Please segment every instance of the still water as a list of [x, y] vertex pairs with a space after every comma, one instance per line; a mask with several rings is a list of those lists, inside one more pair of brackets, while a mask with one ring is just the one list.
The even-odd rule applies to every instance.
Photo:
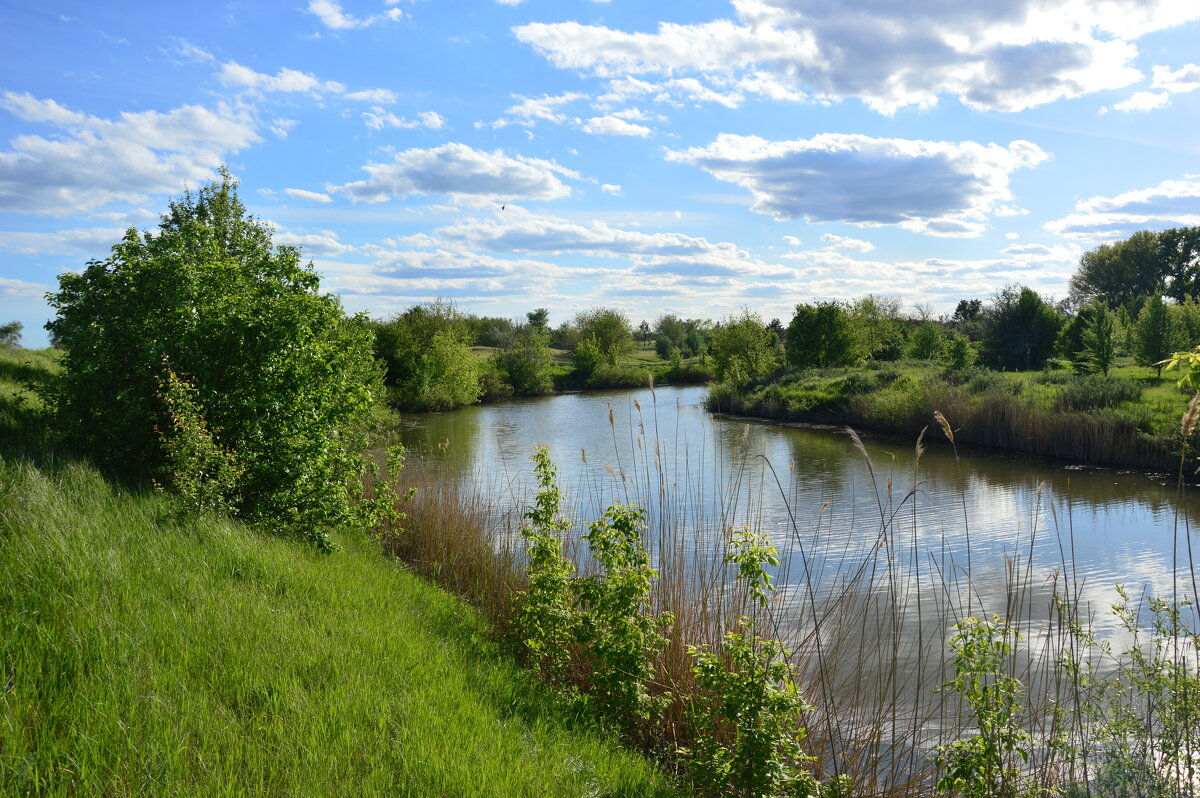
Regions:
[[[1189, 547], [1200, 561], [1200, 533], [1196, 532], [1200, 487], [1180, 491], [1173, 476], [1090, 468], [996, 452], [955, 452], [932, 419], [920, 457], [914, 441], [863, 435], [861, 450], [844, 430], [714, 416], [703, 409], [704, 387], [689, 387], [534, 398], [406, 418], [401, 440], [409, 447], [440, 457], [447, 474], [485, 491], [499, 514], [523, 506], [535, 490], [529, 457], [537, 443], [548, 446], [578, 529], [612, 503], [637, 503], [649, 511], [649, 546], [683, 545], [695, 550], [718, 547], [722, 535], [743, 525], [768, 534], [785, 559], [779, 579], [784, 597], [800, 588], [823, 595], [863, 573], [901, 569], [916, 578], [910, 589], [954, 594], [967, 609], [1014, 614], [1013, 601], [1024, 602], [1020, 614], [1033, 621], [1045, 614], [1051, 592], [1067, 593], [1097, 612], [1093, 621], [1103, 630], [1118, 582], [1136, 593], [1194, 595]], [[1014, 598], [1014, 581], [1024, 586]]]

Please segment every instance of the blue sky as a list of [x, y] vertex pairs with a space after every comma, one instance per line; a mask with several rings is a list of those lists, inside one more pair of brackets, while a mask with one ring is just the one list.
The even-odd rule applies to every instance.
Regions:
[[756, 0], [669, 2], [570, 0], [297, 0], [293, 3], [37, 3], [15, 0], [0, 7], [0, 319], [24, 321], [27, 345], [42, 345], [55, 276], [104, 255], [126, 227], [153, 228], [169, 197], [210, 180], [227, 163], [253, 213], [275, 225], [277, 241], [299, 245], [349, 310], [382, 316], [439, 296], [477, 314], [516, 317], [544, 305], [555, 324], [592, 305], [619, 306], [636, 322], [666, 313], [716, 319], [745, 307], [787, 321], [796, 302], [882, 294], [948, 312], [960, 298], [985, 297], [1015, 282], [1061, 298], [1082, 251], [1140, 229], [1200, 225], [1200, 4], [1192, 0]]

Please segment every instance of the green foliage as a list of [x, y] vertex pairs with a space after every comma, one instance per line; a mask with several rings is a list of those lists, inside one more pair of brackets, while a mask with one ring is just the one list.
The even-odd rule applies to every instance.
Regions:
[[1186, 297], [1183, 301], [1168, 306], [1173, 325], [1177, 331], [1178, 348], [1190, 348], [1200, 344], [1200, 303], [1193, 297]]
[[439, 301], [414, 306], [384, 323], [372, 325], [375, 332], [375, 352], [386, 368], [386, 382], [395, 387], [394, 395], [400, 406], [415, 410], [441, 410], [472, 404], [478, 400], [482, 391], [480, 384], [480, 363], [469, 350], [475, 334], [467, 319], [453, 304]]
[[712, 331], [710, 338], [710, 350], [717, 379], [740, 385], [763, 376], [770, 372], [775, 365], [774, 350], [771, 341], [771, 333], [762, 322], [758, 315], [745, 309], [740, 315], [729, 319]]
[[517, 608], [514, 625], [526, 658], [537, 668], [544, 679], [553, 684], [564, 684], [577, 619], [574, 607], [573, 566], [563, 555], [563, 537], [569, 528], [569, 522], [561, 516], [561, 494], [556, 482], [556, 470], [545, 446], [538, 446], [532, 457], [539, 487], [533, 506], [525, 515], [527, 523], [519, 529], [527, 544], [527, 565], [528, 589], [516, 597]]
[[515, 333], [509, 346], [497, 354], [496, 360], [516, 396], [527, 396], [548, 394], [553, 392], [553, 381], [552, 374], [553, 360], [548, 344], [546, 334], [537, 327], [530, 325], [520, 329]]
[[13, 321], [4, 324], [0, 324], [0, 346], [14, 347], [18, 346], [21, 339], [23, 328], [23, 323], [19, 321]]
[[1021, 766], [1028, 758], [1032, 745], [1031, 735], [1018, 723], [1023, 709], [1022, 694], [1025, 686], [1008, 672], [1013, 641], [1021, 636], [997, 615], [990, 619], [971, 617], [954, 626], [956, 632], [949, 640], [956, 676], [943, 686], [959, 695], [975, 718], [977, 728], [974, 736], [938, 747], [937, 762], [944, 772], [937, 782], [938, 792], [956, 794], [969, 798], [1022, 798], [1044, 794], [1032, 781], [1023, 776]]
[[1011, 286], [999, 292], [984, 312], [983, 355], [986, 362], [1003, 368], [1028, 370], [1040, 368], [1053, 353], [1058, 332], [1063, 322], [1059, 313], [1030, 288], [1021, 286]]
[[1126, 304], [1138, 297], [1152, 295], [1164, 290], [1172, 267], [1160, 256], [1158, 234], [1148, 231], [1140, 231], [1124, 240], [1100, 245], [1082, 255], [1078, 270], [1071, 280], [1071, 295], [1082, 300], [1101, 300], [1110, 308]]
[[1097, 374], [1073, 377], [1062, 384], [1055, 399], [1056, 408], [1063, 410], [1096, 410], [1115, 406], [1124, 402], [1135, 402], [1141, 397], [1142, 387], [1137, 381], [1115, 377], [1107, 377]]
[[794, 315], [787, 329], [785, 348], [788, 364], [794, 368], [825, 367], [849, 365], [859, 360], [864, 354], [863, 342], [859, 339], [849, 313], [842, 304], [835, 302], [820, 302], [814, 305], [798, 304]]
[[1086, 354], [1084, 340], [1085, 332], [1092, 320], [1093, 314], [1098, 306], [1095, 302], [1080, 308], [1078, 313], [1065, 322], [1060, 330], [1056, 340], [1056, 350], [1063, 357], [1070, 361], [1073, 369], [1077, 373], [1088, 373], [1092, 370], [1090, 360]]
[[200, 513], [207, 511], [223, 514], [232, 513], [238, 504], [237, 488], [244, 469], [235, 453], [217, 444], [207, 426], [196, 387], [174, 374], [164, 356], [163, 373], [159, 378], [160, 396], [166, 408], [169, 426], [167, 430], [155, 428], [161, 437], [164, 455], [163, 473], [172, 490], [187, 510]]
[[611, 365], [615, 365], [619, 356], [633, 350], [634, 344], [631, 324], [625, 314], [615, 309], [600, 307], [595, 307], [576, 315], [575, 325], [580, 342], [592, 338], [604, 361]]
[[348, 490], [359, 475], [359, 453], [366, 442], [362, 432], [379, 389], [379, 375], [370, 353], [370, 332], [346, 318], [336, 297], [320, 293], [318, 276], [292, 246], [273, 247], [270, 227], [248, 215], [236, 194], [236, 184], [226, 171], [220, 181], [172, 202], [154, 235], [130, 229], [105, 261], [91, 261], [82, 273], [60, 275], [60, 290], [47, 297], [59, 315], [47, 326], [65, 348], [62, 373], [44, 391], [64, 438], [103, 465], [138, 475], [155, 474], [167, 460], [156, 430], [172, 427], [158, 382], [163, 358], [193, 386], [215, 446], [235, 453], [242, 470], [237, 483], [237, 511], [244, 517], [325, 540], [324, 530], [354, 521]]
[[1091, 371], [1097, 371], [1106, 377], [1116, 356], [1117, 340], [1113, 315], [1106, 307], [1099, 303], [1094, 306], [1091, 317], [1084, 330], [1082, 340], [1084, 353]]
[[1138, 365], [1156, 367], [1156, 376], [1161, 377], [1162, 362], [1171, 356], [1174, 350], [1177, 337], [1174, 320], [1161, 295], [1156, 294], [1145, 303], [1133, 326], [1133, 352]]
[[968, 337], [960, 333], [954, 332], [947, 338], [946, 345], [942, 354], [942, 361], [950, 371], [961, 372], [971, 368], [974, 364], [977, 357], [977, 351]]
[[884, 298], [868, 295], [853, 303], [849, 310], [855, 334], [863, 351], [863, 355], [874, 360], [887, 361], [898, 360], [905, 352], [905, 331], [900, 312], [900, 300], [893, 298]]
[[[697, 690], [688, 705], [688, 716], [694, 738], [691, 746], [679, 750], [694, 785], [707, 794], [767, 798], [775, 796], [829, 796], [845, 794], [843, 782], [822, 787], [809, 768], [812, 759], [801, 748], [806, 735], [801, 714], [811, 709], [802, 698], [786, 660], [788, 653], [777, 640], [759, 638], [755, 620], [742, 616], [738, 630], [725, 634], [721, 654], [689, 647]], [[779, 566], [778, 552], [768, 539], [743, 529], [733, 540], [726, 561], [738, 565], [738, 578], [745, 584], [752, 604], [764, 610], [774, 589], [764, 565]]]
[[946, 336], [940, 324], [926, 321], [920, 324], [914, 329], [909, 338], [908, 345], [908, 356], [913, 359], [924, 360], [933, 360], [941, 358], [947, 345]]
[[573, 370], [577, 377], [585, 381], [591, 378], [604, 361], [599, 345], [593, 337], [582, 338], [576, 345], [571, 357]]
[[356, 515], [361, 528], [377, 540], [392, 538], [404, 534], [400, 524], [408, 517], [400, 508], [400, 504], [410, 502], [416, 492], [416, 488], [410, 488], [402, 498], [396, 493], [397, 481], [404, 466], [404, 445], [397, 444], [388, 448], [383, 465], [376, 471], [373, 459], [369, 456], [364, 456], [364, 470], [358, 489], [354, 492], [357, 496]]
[[577, 586], [580, 610], [577, 638], [586, 648], [592, 664], [590, 692], [603, 714], [620, 728], [630, 731], [641, 728], [665, 708], [670, 697], [664, 694], [651, 696], [649, 685], [653, 673], [655, 657], [667, 644], [663, 631], [674, 621], [671, 613], [651, 615], [650, 597], [652, 582], [658, 576], [641, 541], [646, 511], [634, 506], [615, 505], [608, 508], [602, 518], [590, 524], [585, 539], [601, 569], [600, 573], [581, 578]]
[[548, 333], [549, 331], [549, 311], [545, 308], [538, 308], [527, 313], [526, 317], [529, 325], [538, 331]]

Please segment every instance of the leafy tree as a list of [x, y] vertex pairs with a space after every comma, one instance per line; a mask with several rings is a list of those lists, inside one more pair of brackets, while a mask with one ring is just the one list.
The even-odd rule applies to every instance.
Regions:
[[1162, 367], [1161, 361], [1169, 358], [1176, 348], [1177, 336], [1173, 318], [1161, 296], [1157, 294], [1144, 304], [1142, 310], [1133, 326], [1134, 356], [1139, 366], [1156, 366], [1156, 376], [1161, 377]]
[[900, 315], [900, 301], [894, 298], [883, 298], [869, 295], [856, 301], [849, 309], [850, 315], [864, 356], [879, 360], [896, 360], [903, 354], [905, 346], [905, 331]]
[[0, 325], [0, 346], [10, 346], [14, 347], [18, 345], [20, 341], [23, 329], [23, 323], [19, 321], [14, 321]]
[[975, 362], [977, 354], [974, 346], [968, 337], [959, 333], [953, 333], [948, 337], [946, 345], [942, 353], [942, 360], [951, 371], [961, 371], [971, 367]]
[[1177, 304], [1167, 305], [1179, 344], [1183, 348], [1191, 348], [1200, 343], [1200, 303], [1195, 298], [1189, 297]]
[[770, 333], [757, 314], [744, 310], [740, 315], [729, 319], [713, 331], [710, 340], [711, 354], [714, 361], [716, 379], [741, 384], [769, 373], [774, 366], [774, 354], [770, 339]]
[[1163, 267], [1170, 276], [1170, 282], [1166, 294], [1177, 301], [1200, 295], [1200, 226], [1194, 227], [1168, 229], [1158, 233], [1158, 257], [1164, 263]]
[[376, 326], [376, 353], [387, 369], [387, 382], [396, 388], [395, 397], [402, 406], [420, 410], [446, 409], [475, 403], [480, 397], [479, 363], [469, 348], [474, 334], [468, 319], [451, 304], [439, 301], [414, 306], [384, 323]]
[[1084, 338], [1086, 329], [1091, 322], [1097, 305], [1093, 302], [1079, 309], [1078, 313], [1065, 322], [1060, 330], [1056, 340], [1056, 349], [1061, 356], [1071, 361], [1074, 371], [1078, 373], [1088, 373], [1092, 371], [1092, 363], [1086, 352]]
[[539, 331], [546, 332], [549, 330], [549, 311], [545, 308], [538, 308], [527, 313], [526, 317], [529, 325]]
[[592, 376], [605, 360], [594, 337], [589, 337], [579, 341], [572, 353], [571, 358], [574, 372], [580, 379], [587, 380]]
[[814, 305], [799, 303], [786, 333], [786, 353], [788, 365], [797, 368], [843, 366], [854, 363], [862, 357], [864, 348], [850, 315], [842, 304], [835, 302], [820, 302]]
[[633, 349], [632, 327], [627, 317], [619, 311], [610, 308], [596, 307], [584, 312], [577, 314], [575, 324], [580, 340], [592, 338], [602, 356], [609, 365], [615, 365], [619, 356]]
[[501, 317], [474, 317], [463, 314], [463, 318], [467, 320], [473, 329], [473, 337], [469, 343], [479, 346], [498, 348], [504, 348], [510, 344], [517, 330], [517, 325], [512, 320]]
[[986, 362], [1003, 368], [1014, 369], [1027, 369], [1040, 368], [1053, 353], [1058, 332], [1063, 323], [1061, 315], [1029, 287], [1014, 285], [1001, 290], [984, 311], [983, 342], [983, 354]]
[[964, 299], [959, 301], [953, 314], [952, 321], [956, 323], [962, 323], [976, 320], [982, 312], [983, 308], [983, 304], [981, 300], [977, 299]]
[[946, 344], [946, 337], [940, 325], [933, 322], [926, 321], [917, 326], [910, 336], [908, 343], [908, 355], [914, 359], [925, 360], [932, 360], [940, 357]]
[[644, 346], [649, 340], [651, 336], [651, 329], [648, 321], [642, 320], [638, 327], [638, 334], [640, 343]]
[[1141, 231], [1122, 241], [1102, 245], [1082, 255], [1078, 270], [1071, 280], [1071, 295], [1080, 302], [1101, 299], [1111, 308], [1127, 303], [1135, 298], [1163, 291], [1169, 276], [1169, 265], [1159, 254], [1159, 238], [1154, 232]]
[[552, 367], [553, 361], [545, 333], [531, 325], [518, 330], [509, 346], [497, 354], [497, 360], [516, 396], [524, 396], [548, 394], [553, 391]]
[[1099, 301], [1094, 306], [1090, 321], [1085, 328], [1083, 336], [1084, 350], [1092, 371], [1100, 371], [1106, 378], [1116, 355], [1117, 339], [1113, 314]]
[[223, 169], [221, 180], [171, 202], [155, 234], [130, 229], [105, 260], [90, 261], [83, 273], [59, 275], [60, 289], [47, 297], [57, 316], [47, 327], [66, 350], [61, 374], [46, 391], [65, 437], [102, 464], [138, 475], [160, 474], [167, 461], [156, 429], [171, 430], [173, 422], [160, 389], [165, 359], [174, 375], [188, 383], [188, 402], [202, 410], [213, 447], [237, 455], [236, 508], [241, 515], [288, 529], [304, 530], [319, 542], [327, 542], [322, 530], [351, 520], [350, 492], [361, 470], [362, 430], [380, 385], [367, 328], [346, 318], [336, 297], [320, 293], [318, 276], [292, 246], [273, 246], [271, 227], [247, 214], [237, 195], [237, 182]]

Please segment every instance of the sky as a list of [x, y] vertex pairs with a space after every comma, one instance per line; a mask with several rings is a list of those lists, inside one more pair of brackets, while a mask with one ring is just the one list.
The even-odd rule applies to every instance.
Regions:
[[26, 346], [42, 346], [57, 276], [105, 256], [127, 228], [153, 229], [170, 198], [211, 181], [224, 163], [238, 179], [244, 204], [275, 229], [275, 242], [297, 245], [348, 310], [381, 318], [439, 297], [470, 313], [515, 318], [546, 306], [555, 325], [593, 306], [618, 307], [635, 323], [667, 314], [718, 319], [745, 309], [788, 322], [795, 304], [876, 294], [950, 313], [960, 298], [984, 298], [1018, 282], [1061, 299], [1083, 251], [1141, 230], [1200, 225], [1200, 12], [1197, 0], [661, 0], [296, 0], [289, 2], [129, 3], [7, 1], [0, 6], [0, 321], [23, 321]]

